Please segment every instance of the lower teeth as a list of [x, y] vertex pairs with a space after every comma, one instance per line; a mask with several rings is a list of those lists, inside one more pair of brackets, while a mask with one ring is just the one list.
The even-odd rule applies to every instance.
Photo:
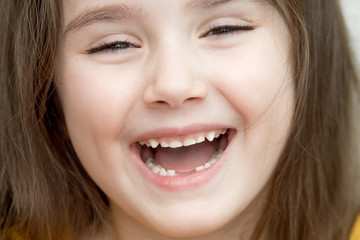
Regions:
[[194, 172], [198, 172], [209, 168], [213, 165], [214, 165], [218, 158], [222, 155], [223, 151], [224, 150], [219, 150], [214, 152], [209, 161], [203, 165], [197, 167], [192, 170], [184, 172], [180, 171], [176, 172], [175, 170], [167, 170], [163, 168], [163, 167], [156, 163], [155, 159], [151, 158], [151, 157], [147, 159], [145, 163], [146, 165], [152, 172], [161, 176], [176, 176], [185, 175]]

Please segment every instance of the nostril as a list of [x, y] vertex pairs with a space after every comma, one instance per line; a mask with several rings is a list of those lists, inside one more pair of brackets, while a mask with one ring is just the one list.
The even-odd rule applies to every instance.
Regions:
[[159, 105], [167, 105], [169, 104], [165, 101], [161, 100], [154, 102]]
[[190, 79], [183, 79], [180, 85], [179, 81], [172, 80], [166, 83], [163, 83], [158, 80], [150, 84], [146, 89], [144, 93], [143, 99], [146, 105], [151, 106], [168, 106], [174, 108], [179, 108], [183, 103], [197, 102], [202, 100], [206, 97], [208, 92], [206, 84], [204, 82]]

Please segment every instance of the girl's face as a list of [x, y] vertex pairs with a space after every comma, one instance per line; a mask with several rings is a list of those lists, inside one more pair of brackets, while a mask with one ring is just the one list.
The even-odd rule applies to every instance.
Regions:
[[71, 140], [81, 162], [88, 173], [109, 198], [113, 221], [124, 235], [127, 230], [131, 236], [140, 232], [178, 237], [196, 236], [226, 229], [227, 234], [240, 234], [248, 218], [256, 219], [263, 191], [277, 163], [286, 141], [294, 107], [294, 96], [292, 72], [289, 53], [290, 38], [285, 24], [274, 8], [265, 2], [252, 0], [92, 0], [63, 1], [63, 21], [64, 28], [60, 37], [59, 66], [59, 92]]

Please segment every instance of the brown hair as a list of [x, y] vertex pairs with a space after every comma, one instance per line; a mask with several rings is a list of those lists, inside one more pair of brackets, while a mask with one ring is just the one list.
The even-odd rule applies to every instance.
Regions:
[[69, 235], [80, 232], [92, 224], [96, 225], [105, 214], [106, 204], [101, 193], [82, 168], [67, 136], [62, 114], [55, 88], [55, 79], [54, 75], [57, 46], [57, 39], [61, 25], [60, 20], [61, 1], [0, 1], [1, 11], [1, 58], [0, 79], [1, 103], [1, 135], [0, 150], [1, 154], [0, 169], [0, 220], [1, 234], [8, 235], [10, 230], [31, 239], [63, 239], [64, 232]]
[[354, 109], [354, 95], [358, 99], [359, 94], [357, 72], [348, 42], [347, 32], [338, 1], [334, 0], [315, 1], [311, 0], [301, 0], [287, 1], [273, 0], [272, 3], [280, 12], [288, 25], [293, 41], [293, 55], [296, 95], [295, 115], [289, 140], [268, 188], [268, 202], [264, 209], [264, 218], [260, 221], [254, 234], [255, 240], [265, 231], [269, 239], [348, 239], [350, 228], [359, 209], [358, 196], [356, 192], [355, 183], [358, 179], [358, 159], [356, 154], [353, 117]]
[[[108, 205], [106, 197], [86, 173], [79, 161], [68, 137], [56, 90], [55, 61], [61, 22], [61, 1], [50, 0], [36, 1], [0, 0], [0, 97], [0, 240], [14, 232], [30, 239], [64, 239], [65, 236], [76, 239], [85, 231], [97, 231], [106, 220]], [[348, 43], [347, 34], [338, 2], [334, 0], [270, 0], [271, 4], [278, 10], [288, 25], [292, 38], [292, 50], [296, 97], [296, 106], [293, 124], [287, 144], [267, 189], [267, 199], [262, 216], [253, 234], [253, 239], [261, 238], [283, 240], [337, 240], [346, 239], [358, 208], [358, 195], [353, 193], [357, 176], [355, 172], [357, 159], [354, 151], [351, 147], [354, 142], [352, 120], [354, 96], [358, 97], [357, 84], [358, 79]]]

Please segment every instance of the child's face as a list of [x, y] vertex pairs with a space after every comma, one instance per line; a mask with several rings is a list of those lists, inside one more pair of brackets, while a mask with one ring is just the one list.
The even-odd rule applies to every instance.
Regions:
[[[64, 0], [64, 34], [60, 35], [59, 68], [59, 92], [71, 140], [84, 168], [109, 198], [115, 221], [121, 223], [123, 219], [136, 219], [135, 223], [171, 236], [186, 236], [206, 233], [225, 226], [246, 210], [263, 189], [272, 174], [286, 141], [294, 107], [293, 81], [289, 53], [290, 40], [285, 24], [274, 9], [265, 2], [246, 0], [233, 1], [205, 0], [106, 0], [98, 1], [80, 0], [74, 1]], [[155, 150], [145, 146], [141, 146], [139, 142], [174, 146], [193, 143], [212, 132], [216, 135], [226, 130], [217, 139], [179, 148], [159, 147]], [[159, 170], [153, 166], [151, 171], [143, 162], [151, 157], [173, 176], [160, 176], [165, 171], [155, 174]], [[220, 150], [225, 150], [216, 161], [210, 157]]]

